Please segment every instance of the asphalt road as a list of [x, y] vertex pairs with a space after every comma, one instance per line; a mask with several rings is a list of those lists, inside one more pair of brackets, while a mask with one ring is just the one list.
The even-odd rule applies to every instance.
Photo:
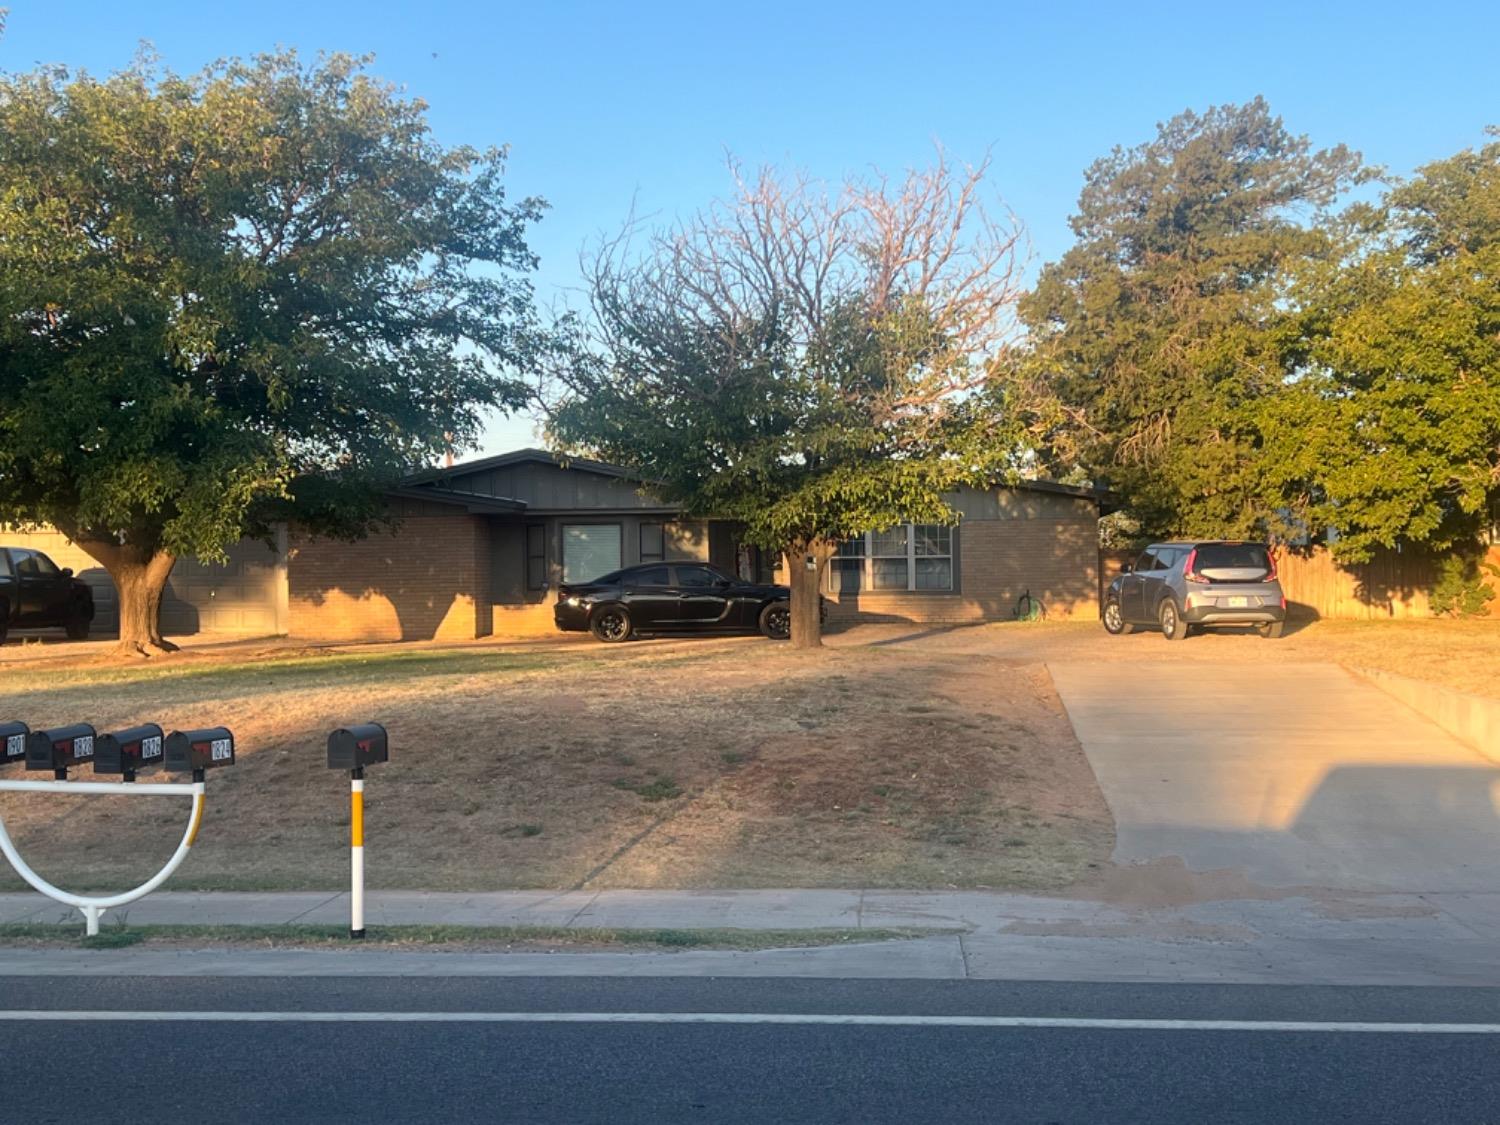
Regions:
[[[36, 1122], [612, 1122], [1492, 1122], [1500, 1120], [1500, 990], [748, 979], [32, 978], [0, 978], [0, 1118], [9, 1125]], [[924, 1019], [916, 1023], [844, 1022], [846, 1017]], [[1036, 1017], [1057, 1022], [1047, 1026], [1015, 1026]]]

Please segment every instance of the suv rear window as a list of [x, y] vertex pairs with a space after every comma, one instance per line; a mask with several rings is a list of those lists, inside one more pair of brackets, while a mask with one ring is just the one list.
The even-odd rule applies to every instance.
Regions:
[[1206, 544], [1197, 547], [1194, 568], [1196, 573], [1211, 580], [1224, 581], [1258, 581], [1270, 575], [1273, 570], [1266, 548], [1258, 544]]

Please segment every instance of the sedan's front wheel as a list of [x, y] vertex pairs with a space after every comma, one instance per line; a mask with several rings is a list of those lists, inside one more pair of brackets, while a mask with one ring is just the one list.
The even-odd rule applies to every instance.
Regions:
[[606, 606], [596, 611], [590, 619], [590, 631], [597, 640], [609, 643], [623, 642], [629, 640], [633, 632], [633, 625], [628, 611], [623, 606]]
[[767, 637], [776, 640], [784, 640], [789, 638], [791, 633], [791, 619], [789, 602], [772, 602], [762, 609], [759, 620], [760, 631]]

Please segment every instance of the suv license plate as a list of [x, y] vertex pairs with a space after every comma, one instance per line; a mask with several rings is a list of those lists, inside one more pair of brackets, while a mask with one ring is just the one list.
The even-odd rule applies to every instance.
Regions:
[[1232, 608], [1239, 608], [1248, 607], [1249, 601], [1248, 596], [1230, 596], [1228, 599], [1228, 605]]

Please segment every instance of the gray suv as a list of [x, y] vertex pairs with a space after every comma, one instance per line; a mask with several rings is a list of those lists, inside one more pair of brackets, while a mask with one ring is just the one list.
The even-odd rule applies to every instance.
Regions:
[[1159, 626], [1168, 639], [1177, 640], [1208, 627], [1254, 625], [1263, 637], [1281, 637], [1286, 616], [1286, 600], [1279, 583], [1274, 558], [1265, 544], [1230, 541], [1175, 541], [1151, 545], [1110, 584], [1105, 596], [1101, 619], [1107, 632], [1114, 635], [1131, 633], [1139, 626]]

